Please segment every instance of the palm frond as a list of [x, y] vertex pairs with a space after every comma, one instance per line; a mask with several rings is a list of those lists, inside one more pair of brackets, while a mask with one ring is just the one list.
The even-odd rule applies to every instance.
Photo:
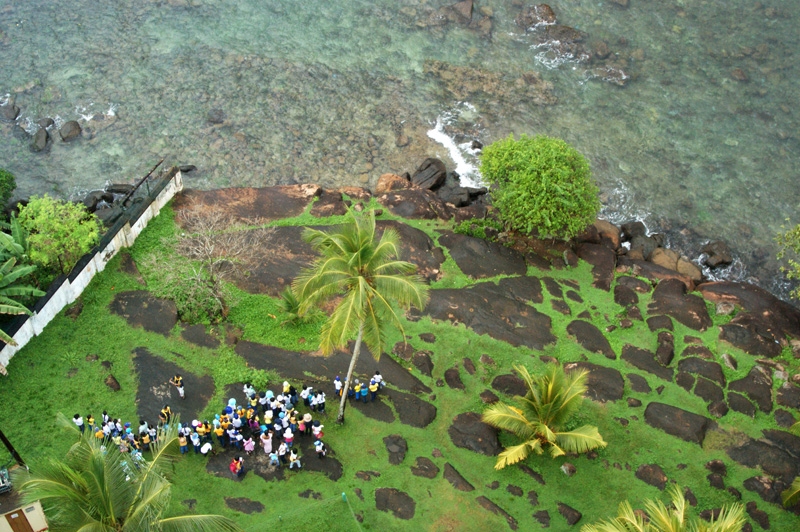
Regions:
[[191, 515], [189, 516], [178, 516], [159, 520], [158, 525], [162, 532], [241, 532], [242, 530], [238, 525], [231, 520], [222, 516], [212, 515]]
[[785, 490], [781, 494], [781, 496], [784, 507], [788, 507], [792, 505], [797, 502], [800, 498], [800, 475], [793, 480], [791, 485]]
[[499, 454], [494, 469], [499, 470], [524, 460], [528, 457], [531, 452], [542, 453], [541, 443], [537, 440], [531, 440], [515, 446], [509, 447]]
[[718, 517], [711, 522], [707, 529], [707, 532], [739, 532], [746, 522], [745, 513], [745, 509], [743, 504], [735, 503], [729, 506], [723, 506]]
[[612, 519], [592, 524], [585, 525], [581, 528], [581, 532], [648, 532], [650, 529], [642, 516], [635, 512], [628, 501], [622, 501], [618, 508], [618, 515]]
[[585, 425], [568, 432], [555, 432], [555, 442], [567, 452], [576, 453], [584, 453], [599, 448], [607, 447], [607, 443], [603, 439], [595, 426]]
[[524, 413], [518, 409], [503, 403], [497, 403], [488, 407], [484, 412], [481, 419], [486, 423], [499, 429], [508, 431], [524, 439], [531, 439], [535, 438], [539, 429], [539, 426], [525, 417]]

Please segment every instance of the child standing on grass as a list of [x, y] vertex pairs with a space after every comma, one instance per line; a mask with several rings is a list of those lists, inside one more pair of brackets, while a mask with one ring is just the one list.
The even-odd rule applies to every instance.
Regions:
[[299, 470], [302, 466], [300, 462], [298, 452], [294, 449], [292, 449], [290, 455], [290, 463], [289, 467], [291, 470], [296, 463], [298, 467]]

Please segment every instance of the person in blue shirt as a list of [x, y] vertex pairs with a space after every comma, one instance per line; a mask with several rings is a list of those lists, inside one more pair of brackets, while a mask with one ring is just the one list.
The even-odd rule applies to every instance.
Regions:
[[367, 385], [362, 385], [360, 390], [360, 394], [361, 400], [365, 403], [367, 403], [367, 399], [369, 391]]

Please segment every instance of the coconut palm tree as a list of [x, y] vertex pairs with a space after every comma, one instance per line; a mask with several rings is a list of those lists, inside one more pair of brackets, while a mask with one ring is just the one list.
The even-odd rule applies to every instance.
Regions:
[[428, 287], [420, 277], [414, 274], [417, 266], [399, 259], [399, 235], [393, 229], [387, 229], [377, 238], [374, 210], [360, 215], [350, 210], [348, 223], [327, 231], [306, 228], [302, 236], [321, 256], [294, 280], [292, 287], [300, 303], [300, 315], [304, 314], [312, 308], [334, 298], [341, 298], [321, 330], [320, 345], [323, 354], [329, 354], [335, 349], [345, 347], [355, 334], [355, 345], [344, 385], [337, 421], [343, 423], [347, 392], [360, 352], [362, 341], [367, 345], [374, 356], [379, 357], [385, 343], [386, 328], [390, 325], [403, 330], [396, 307], [407, 309], [413, 306], [422, 310], [428, 301]]
[[522, 439], [523, 443], [508, 448], [499, 455], [495, 466], [498, 470], [527, 458], [531, 452], [542, 454], [547, 447], [552, 457], [558, 457], [568, 452], [581, 453], [606, 446], [596, 427], [587, 425], [568, 431], [562, 430], [579, 407], [586, 389], [585, 383], [588, 372], [584, 370], [574, 371], [568, 374], [558, 365], [552, 365], [547, 374], [540, 376], [532, 376], [524, 366], [515, 366], [515, 370], [519, 373], [527, 386], [526, 396], [515, 398], [519, 407], [500, 403], [491, 406], [483, 413], [483, 421], [497, 428], [511, 432]]
[[[122, 453], [112, 446], [108, 449], [88, 430], [69, 450], [65, 460], [51, 460], [30, 471], [18, 470], [14, 480], [25, 504], [38, 500], [42, 503], [52, 531], [105, 532], [178, 532], [188, 531], [209, 532], [241, 532], [240, 528], [229, 519], [214, 515], [162, 516], [169, 506], [171, 484], [166, 476], [167, 468], [177, 457], [177, 421], [159, 432], [157, 442], [151, 444], [152, 453], [147, 453], [146, 458], [138, 460], [128, 453]], [[77, 427], [61, 413], [58, 422], [76, 433]]]
[[[791, 485], [785, 490], [781, 494], [784, 506], [788, 507], [797, 502], [800, 498], [800, 475], [793, 480]], [[789, 429], [790, 432], [800, 437], [800, 422], [795, 422]]]
[[723, 507], [717, 517], [708, 522], [696, 518], [692, 520], [686, 516], [686, 500], [680, 487], [673, 484], [666, 489], [671, 500], [671, 506], [667, 507], [662, 501], [649, 499], [645, 501], [645, 508], [649, 519], [634, 511], [628, 501], [623, 501], [619, 506], [618, 515], [610, 520], [582, 526], [581, 532], [733, 532], [739, 532], [746, 521], [744, 514], [744, 507], [738, 503]]

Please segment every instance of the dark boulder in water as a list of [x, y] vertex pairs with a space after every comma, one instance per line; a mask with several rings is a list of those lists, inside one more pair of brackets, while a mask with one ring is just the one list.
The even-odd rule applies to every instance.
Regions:
[[69, 121], [64, 123], [59, 131], [62, 141], [69, 142], [77, 138], [81, 135], [81, 127], [77, 121]]

